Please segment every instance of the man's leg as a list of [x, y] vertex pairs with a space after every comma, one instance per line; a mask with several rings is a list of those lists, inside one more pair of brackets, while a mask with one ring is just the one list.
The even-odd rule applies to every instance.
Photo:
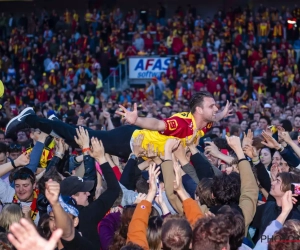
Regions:
[[[76, 147], [77, 145], [73, 137], [77, 135], [76, 130], [77, 126], [73, 126], [65, 123], [59, 120], [51, 120], [39, 117], [35, 115], [33, 110], [29, 108], [26, 110], [22, 111], [19, 115], [11, 120], [6, 129], [8, 134], [14, 133], [18, 130], [24, 129], [26, 127], [37, 128], [46, 133], [51, 135], [55, 134], [65, 140], [65, 142], [71, 146]], [[140, 128], [133, 126], [123, 126], [110, 131], [88, 130], [90, 138], [95, 137], [102, 141], [105, 149], [106, 153], [118, 156], [122, 158], [128, 158], [131, 152], [130, 142], [132, 135], [135, 130]]]
[[[123, 126], [110, 131], [88, 130], [90, 138], [95, 137], [102, 141], [106, 153], [117, 156], [123, 158], [128, 158], [131, 152], [130, 142], [133, 132], [138, 128], [134, 126]], [[59, 120], [49, 120], [44, 118], [40, 118], [36, 116], [29, 116], [24, 120], [29, 126], [35, 128], [39, 128], [41, 131], [49, 134], [54, 133], [65, 140], [65, 142], [73, 147], [77, 145], [73, 137], [76, 136], [76, 129], [79, 126], [73, 126], [65, 123]]]

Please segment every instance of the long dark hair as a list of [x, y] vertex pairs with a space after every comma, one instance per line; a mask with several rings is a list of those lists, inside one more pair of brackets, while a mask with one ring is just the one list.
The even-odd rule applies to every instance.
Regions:
[[125, 246], [127, 237], [128, 229], [130, 223], [134, 212], [136, 207], [135, 206], [131, 206], [131, 207], [124, 208], [122, 213], [121, 218], [120, 225], [118, 229], [115, 233], [113, 239], [112, 244], [109, 248], [109, 250], [118, 250]]

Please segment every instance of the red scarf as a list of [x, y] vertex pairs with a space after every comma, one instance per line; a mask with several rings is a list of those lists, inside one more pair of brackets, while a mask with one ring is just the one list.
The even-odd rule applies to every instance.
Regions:
[[[33, 222], [35, 220], [38, 213], [37, 203], [37, 199], [39, 194], [39, 190], [38, 189], [34, 189], [33, 192], [33, 198], [31, 206], [30, 205], [31, 211], [31, 218]], [[19, 201], [17, 195], [16, 197], [16, 193], [13, 198], [12, 204], [13, 203], [15, 203], [16, 204], [21, 202]]]

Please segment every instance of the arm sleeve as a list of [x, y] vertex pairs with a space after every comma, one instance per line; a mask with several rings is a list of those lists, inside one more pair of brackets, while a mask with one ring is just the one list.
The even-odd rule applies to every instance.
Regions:
[[194, 181], [189, 175], [186, 174], [182, 176], [182, 182], [185, 189], [188, 193], [190, 196], [190, 197], [194, 198], [195, 194], [195, 191], [197, 187], [197, 185]]
[[138, 193], [132, 190], [129, 190], [124, 186], [120, 183], [120, 186], [122, 190], [123, 194], [121, 203], [122, 207], [126, 206], [127, 205], [132, 205], [136, 199], [136, 198], [138, 194]]
[[261, 186], [269, 193], [271, 188], [271, 182], [270, 177], [264, 165], [260, 162], [256, 165], [255, 166], [257, 173], [257, 177]]
[[83, 178], [85, 180], [96, 180], [97, 176], [96, 175], [96, 171], [94, 158], [93, 158], [89, 155], [84, 155], [84, 159], [83, 159], [85, 171]]
[[294, 153], [294, 152], [290, 146], [288, 146], [281, 152], [280, 153], [280, 154], [285, 161], [287, 162], [288, 166], [295, 168], [299, 166], [300, 162], [299, 157], [297, 157]]
[[213, 178], [214, 174], [210, 164], [209, 161], [205, 158], [199, 153], [197, 153], [191, 156], [191, 161], [194, 167], [198, 177], [199, 181], [203, 178]]
[[196, 201], [191, 198], [189, 198], [183, 201], [183, 209], [187, 219], [191, 226], [193, 227], [193, 226], [197, 221], [199, 219], [203, 217], [204, 215], [201, 210], [199, 206]]
[[184, 119], [180, 117], [176, 116], [172, 116], [172, 117], [164, 119], [165, 127], [164, 131], [159, 133], [168, 136], [172, 136], [180, 138], [184, 138], [187, 136], [186, 133], [186, 129], [188, 125], [187, 121], [185, 121], [189, 119], [188, 118]]
[[137, 165], [137, 161], [133, 159], [129, 159], [126, 164], [121, 177], [120, 179], [120, 183], [125, 186], [128, 190], [135, 190], [135, 181], [134, 183], [135, 175], [135, 168]]
[[59, 157], [55, 156], [54, 155], [48, 164], [46, 168], [46, 172], [48, 172], [52, 167], [56, 167], [60, 161], [61, 159]]
[[183, 166], [182, 167], [183, 171], [192, 178], [195, 183], [198, 184], [199, 182], [199, 180], [195, 169], [194, 166], [189, 163]]
[[173, 180], [175, 179], [175, 175], [173, 169], [173, 165], [172, 161], [166, 161], [161, 164], [161, 168], [164, 179], [165, 187], [165, 191], [168, 199], [173, 208], [180, 214], [183, 214], [182, 204], [179, 198], [174, 192], [173, 184], [174, 186]]
[[144, 249], [149, 249], [149, 247], [146, 235], [147, 233], [148, 222], [151, 211], [152, 204], [149, 202], [145, 200], [144, 200], [138, 204], [136, 208], [131, 221], [129, 225], [127, 237], [127, 243], [131, 242], [138, 245]]
[[105, 192], [99, 196], [99, 198], [94, 201], [82, 211], [85, 211], [86, 215], [96, 224], [101, 220], [113, 205], [115, 201], [118, 197], [121, 189], [117, 180], [109, 164], [107, 162], [103, 164], [102, 163], [101, 167], [103, 174], [104, 177], [107, 183], [107, 188]]
[[39, 165], [41, 156], [43, 152], [44, 146], [44, 144], [38, 141], [37, 141], [32, 150], [30, 156], [30, 160], [29, 164], [24, 167], [26, 167], [30, 169], [34, 173], [35, 173]]
[[14, 194], [15, 194], [15, 190], [10, 185], [6, 183], [0, 178], [0, 199], [2, 203], [11, 202], [12, 202]]
[[268, 248], [268, 240], [271, 239], [275, 232], [281, 229], [282, 228], [282, 224], [276, 220], [273, 220], [270, 225], [267, 227], [262, 236], [257, 243], [254, 249], [255, 250], [267, 250]]
[[256, 180], [252, 171], [250, 164], [247, 160], [242, 160], [238, 165], [240, 173], [241, 185], [241, 195], [239, 201], [239, 205], [241, 208], [244, 215], [246, 230], [252, 220], [255, 214], [257, 205], [258, 195], [259, 190], [257, 185]]

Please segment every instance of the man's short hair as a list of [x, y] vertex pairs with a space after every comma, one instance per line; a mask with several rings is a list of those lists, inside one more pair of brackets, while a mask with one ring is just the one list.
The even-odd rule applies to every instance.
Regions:
[[35, 182], [35, 176], [33, 172], [28, 168], [26, 167], [24, 167], [16, 171], [12, 177], [12, 180], [15, 181], [19, 179], [24, 180], [30, 179], [31, 183], [34, 184]]
[[228, 175], [225, 173], [219, 176], [215, 176], [213, 181], [212, 190], [216, 203], [220, 205], [235, 205], [239, 203], [240, 196], [241, 192], [240, 193], [241, 183], [239, 174], [233, 172]]
[[294, 183], [300, 183], [300, 175], [297, 171], [286, 172], [278, 173], [278, 175], [277, 176], [281, 178], [282, 182], [281, 187], [282, 192], [285, 192], [291, 190], [291, 184]]
[[203, 218], [198, 221], [195, 226], [193, 233], [192, 250], [219, 250], [225, 247], [227, 249], [229, 241], [230, 234], [228, 228], [228, 222], [223, 215], [218, 215], [211, 218]]
[[188, 250], [189, 248], [190, 243], [192, 239], [192, 230], [190, 225], [188, 221], [184, 218], [177, 216], [173, 216], [169, 218], [167, 219], [169, 220], [164, 221], [162, 228], [162, 233], [161, 237], [163, 248], [165, 250]]
[[293, 126], [290, 120], [286, 119], [285, 119], [281, 121], [280, 122], [281, 126], [286, 130], [284, 131], [291, 132], [293, 130]]
[[8, 148], [6, 144], [1, 142], [0, 143], [0, 153], [2, 153], [6, 154], [8, 152]]
[[147, 183], [147, 179], [146, 181], [142, 176], [140, 176], [136, 183], [136, 189], [138, 193], [143, 193], [147, 194], [149, 189], [149, 184]]
[[266, 116], [261, 116], [259, 120], [263, 119], [266, 120], [268, 125], [272, 124], [271, 123], [270, 118]]
[[234, 135], [234, 134], [239, 132], [240, 130], [240, 125], [238, 124], [233, 124], [230, 129], [230, 135]]
[[239, 248], [242, 244], [245, 233], [245, 222], [243, 217], [239, 211], [227, 205], [223, 206], [219, 209], [218, 214], [223, 214], [225, 218], [227, 221], [228, 227], [229, 225], [228, 229], [230, 233], [229, 241], [230, 247], [231, 250], [238, 250]]
[[214, 98], [212, 94], [210, 92], [206, 91], [201, 91], [196, 93], [192, 96], [192, 97], [190, 101], [189, 106], [191, 113], [195, 113], [196, 107], [198, 106], [202, 106], [203, 102], [205, 97], [210, 98]]

